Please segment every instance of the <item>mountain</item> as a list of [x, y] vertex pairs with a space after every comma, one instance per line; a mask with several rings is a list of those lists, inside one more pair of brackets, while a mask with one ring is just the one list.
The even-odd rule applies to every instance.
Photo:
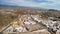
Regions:
[[29, 10], [40, 11], [55, 11], [53, 12], [57, 11], [60, 11], [60, 10], [52, 9], [48, 9], [36, 7], [30, 7], [22, 6], [18, 6], [6, 5], [0, 5], [0, 9], [22, 9], [23, 10], [24, 9]]
[[0, 5], [0, 10], [1, 8], [5, 9], [3, 8], [8, 9], [8, 8], [11, 9], [21, 9], [19, 8], [23, 9], [34, 10], [45, 10], [47, 9], [36, 7], [31, 7], [21, 6], [17, 6], [5, 5]]

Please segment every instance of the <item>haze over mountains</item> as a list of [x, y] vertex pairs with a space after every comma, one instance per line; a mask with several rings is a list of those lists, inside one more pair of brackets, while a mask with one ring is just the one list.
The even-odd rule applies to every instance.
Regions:
[[37, 7], [30, 7], [24, 6], [20, 6], [8, 5], [0, 5], [0, 9], [22, 9], [33, 10], [37, 10], [42, 11], [40, 10], [45, 11], [60, 11], [60, 10], [53, 9], [49, 9]]

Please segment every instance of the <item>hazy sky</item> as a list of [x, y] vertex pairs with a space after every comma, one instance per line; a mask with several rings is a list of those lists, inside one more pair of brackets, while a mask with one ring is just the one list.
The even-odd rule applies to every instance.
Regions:
[[0, 0], [0, 5], [10, 5], [23, 6], [34, 7], [38, 7], [50, 9], [60, 9], [60, 0]]

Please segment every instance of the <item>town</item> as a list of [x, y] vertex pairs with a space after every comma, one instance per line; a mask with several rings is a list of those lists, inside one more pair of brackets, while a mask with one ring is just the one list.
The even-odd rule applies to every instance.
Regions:
[[41, 15], [19, 15], [17, 19], [5, 30], [2, 32], [8, 32], [6, 33], [14, 32], [12, 33], [23, 32], [29, 32], [33, 31], [31, 32], [38, 30], [47, 29], [51, 34], [56, 33], [56, 34], [59, 33], [59, 28], [60, 30], [59, 26], [60, 28], [59, 24], [60, 26], [60, 21], [55, 21], [48, 19], [43, 19]]

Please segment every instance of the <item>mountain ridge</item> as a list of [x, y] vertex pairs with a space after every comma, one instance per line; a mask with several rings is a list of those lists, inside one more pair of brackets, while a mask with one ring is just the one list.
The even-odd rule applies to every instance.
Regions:
[[19, 8], [23, 9], [32, 10], [38, 10], [41, 11], [39, 10], [46, 11], [60, 11], [60, 10], [54, 9], [50, 9], [42, 8], [36, 7], [32, 7], [20, 6], [8, 5], [0, 5], [0, 9], [5, 9], [3, 8], [8, 9], [21, 9]]

